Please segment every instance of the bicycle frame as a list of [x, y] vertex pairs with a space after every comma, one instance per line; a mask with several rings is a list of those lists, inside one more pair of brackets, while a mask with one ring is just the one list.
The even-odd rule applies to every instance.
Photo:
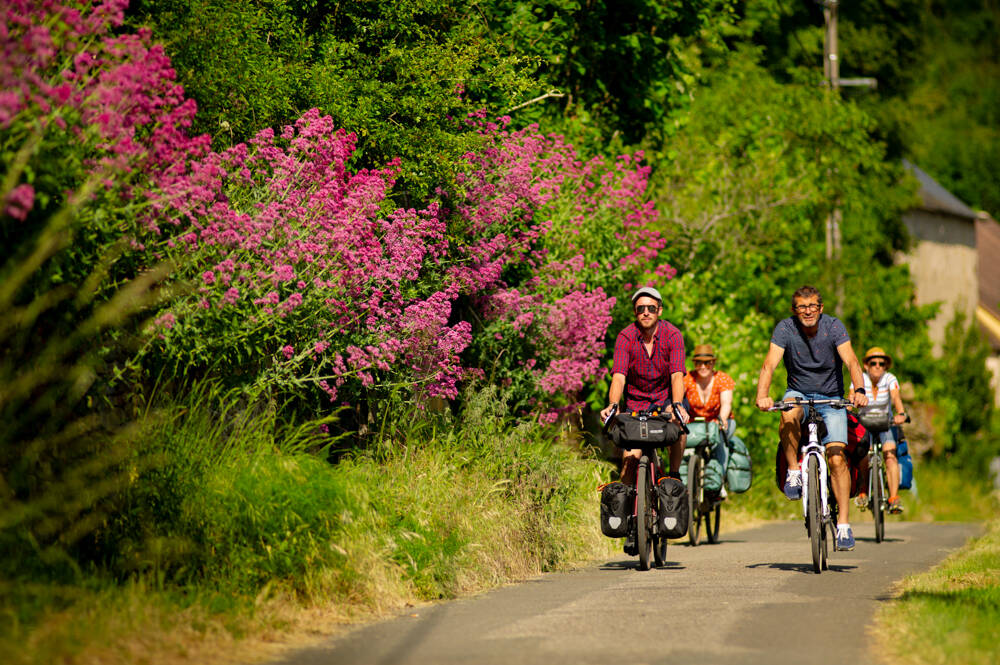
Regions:
[[[819, 441], [818, 428], [822, 419], [815, 408], [810, 408], [810, 415], [804, 424], [807, 434], [807, 442], [803, 447], [803, 458], [801, 468], [808, 468], [808, 461], [810, 457], [815, 457], [818, 463], [819, 475], [821, 514], [824, 526], [830, 521], [831, 517], [829, 498], [828, 470], [825, 453], [825, 449]], [[808, 498], [809, 485], [808, 474], [802, 472], [802, 494], [803, 514], [804, 520], [808, 515]]]

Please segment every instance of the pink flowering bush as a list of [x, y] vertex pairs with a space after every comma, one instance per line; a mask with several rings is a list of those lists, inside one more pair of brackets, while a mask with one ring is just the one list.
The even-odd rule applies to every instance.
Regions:
[[39, 234], [37, 222], [70, 201], [76, 235], [62, 258], [53, 261], [49, 281], [80, 279], [114, 246], [109, 282], [122, 282], [162, 263], [173, 267], [159, 307], [150, 314], [136, 362], [167, 376], [215, 373], [256, 392], [290, 392], [331, 403], [369, 401], [403, 388], [418, 400], [458, 397], [460, 383], [476, 376], [510, 386], [521, 406], [552, 418], [577, 404], [581, 390], [601, 376], [612, 307], [624, 286], [650, 273], [664, 241], [647, 227], [655, 212], [645, 195], [648, 172], [641, 155], [585, 159], [559, 136], [546, 136], [535, 126], [516, 131], [478, 116], [468, 118], [466, 131], [479, 133], [481, 147], [463, 157], [456, 186], [420, 208], [400, 208], [390, 201], [399, 163], [372, 170], [351, 168], [357, 139], [314, 108], [278, 132], [266, 128], [247, 143], [211, 152], [206, 138], [186, 136], [196, 108], [175, 82], [169, 60], [147, 31], [117, 35], [125, 1], [96, 3], [5, 1], [0, 138], [18, 157], [5, 166], [2, 197], [5, 237], [25, 241]]

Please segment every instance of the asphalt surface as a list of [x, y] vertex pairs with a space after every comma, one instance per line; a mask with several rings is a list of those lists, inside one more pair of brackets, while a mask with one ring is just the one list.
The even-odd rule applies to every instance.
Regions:
[[282, 665], [436, 665], [469, 664], [538, 665], [627, 663], [633, 665], [664, 663], [778, 665], [789, 663], [808, 665], [879, 663], [867, 630], [880, 603], [891, 597], [893, 583], [906, 575], [928, 569], [981, 530], [978, 524], [888, 522], [885, 542], [875, 544], [873, 524], [856, 524], [856, 550], [831, 553], [829, 571], [813, 573], [809, 543], [801, 522], [772, 523], [755, 529], [725, 533], [725, 521], [719, 544], [689, 547], [684, 540], [670, 541], [666, 567], [644, 572], [637, 570], [637, 558], [624, 556], [579, 571], [547, 575], [467, 599], [415, 608], [396, 618], [356, 628], [321, 645], [285, 655]]

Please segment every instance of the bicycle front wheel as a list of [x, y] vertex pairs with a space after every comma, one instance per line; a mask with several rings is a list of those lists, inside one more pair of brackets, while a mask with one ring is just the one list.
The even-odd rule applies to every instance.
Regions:
[[692, 546], [697, 546], [700, 540], [701, 514], [701, 507], [703, 496], [702, 478], [703, 474], [703, 460], [700, 456], [695, 454], [690, 457], [688, 468], [689, 515], [689, 541]]
[[721, 511], [721, 503], [717, 503], [712, 511], [706, 512], [704, 516], [705, 524], [705, 531], [709, 543], [714, 544], [718, 542]]
[[875, 528], [875, 539], [876, 543], [881, 543], [884, 538], [884, 521], [885, 515], [884, 480], [883, 463], [881, 454], [876, 454], [872, 456], [872, 466], [870, 474], [872, 488], [871, 491], [872, 511]]
[[822, 518], [821, 493], [819, 483], [819, 463], [814, 455], [810, 455], [807, 463], [808, 475], [807, 510], [808, 528], [811, 544], [813, 566], [814, 572], [820, 573], [822, 569], [822, 531], [823, 527]]
[[642, 456], [639, 462], [637, 474], [637, 501], [636, 508], [637, 530], [637, 542], [639, 558], [639, 566], [642, 571], [650, 570], [650, 555], [652, 544], [651, 531], [652, 507], [650, 501], [650, 483], [649, 460], [646, 456]]

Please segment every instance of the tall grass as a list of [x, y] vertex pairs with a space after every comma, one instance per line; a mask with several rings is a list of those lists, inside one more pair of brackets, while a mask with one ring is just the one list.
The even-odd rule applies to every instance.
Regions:
[[[162, 604], [199, 617], [203, 625], [244, 615], [231, 630], [238, 632], [274, 598], [301, 608], [328, 606], [342, 619], [486, 588], [609, 553], [612, 543], [599, 534], [595, 487], [609, 476], [610, 467], [556, 442], [551, 428], [512, 421], [495, 389], [468, 393], [461, 414], [417, 414], [401, 409], [386, 420], [368, 447], [354, 448], [332, 465], [323, 447], [331, 442], [316, 427], [285, 429], [272, 405], [237, 404], [229, 394], [203, 387], [190, 393], [185, 402], [163, 405], [141, 431], [142, 446], [156, 455], [160, 464], [137, 472], [127, 490], [124, 510], [101, 529], [102, 565], [84, 573], [75, 597], [50, 605], [51, 587], [23, 588], [14, 605], [34, 604], [39, 611], [18, 621], [0, 622], [0, 651], [15, 643], [36, 642], [22, 662], [42, 662], [59, 654], [52, 640], [66, 642], [70, 651], [92, 649], [102, 641], [127, 654], [113, 639], [72, 633], [71, 625], [57, 619], [66, 611], [84, 613], [94, 625], [123, 625], [121, 621], [94, 609], [100, 596], [113, 614], [133, 606], [140, 589], [152, 608]], [[149, 622], [160, 623], [168, 611], [150, 612]]]

